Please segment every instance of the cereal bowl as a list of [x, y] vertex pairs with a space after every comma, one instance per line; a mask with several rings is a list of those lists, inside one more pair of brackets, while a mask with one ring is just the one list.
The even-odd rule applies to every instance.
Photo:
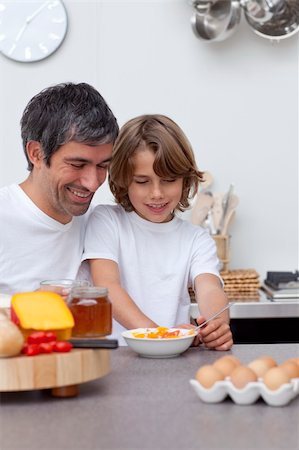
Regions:
[[165, 330], [169, 333], [175, 333], [170, 338], [166, 335], [159, 337], [154, 337], [154, 334], [157, 334], [157, 330], [162, 329], [162, 326], [157, 328], [139, 328], [122, 332], [122, 335], [129, 347], [138, 354], [143, 357], [152, 358], [168, 358], [175, 357], [184, 352], [190, 347], [196, 335], [191, 329], [168, 328], [170, 329], [163, 328]]

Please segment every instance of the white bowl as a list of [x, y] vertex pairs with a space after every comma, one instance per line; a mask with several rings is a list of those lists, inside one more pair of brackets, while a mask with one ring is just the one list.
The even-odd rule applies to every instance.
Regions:
[[[135, 338], [132, 333], [137, 332], [155, 331], [155, 328], [137, 328], [139, 329], [127, 330], [121, 333], [129, 347], [141, 356], [149, 358], [168, 358], [175, 357], [187, 350], [193, 342], [195, 335], [186, 334], [191, 331], [187, 329], [179, 329], [183, 333], [183, 336], [175, 338], [163, 338], [159, 339], [143, 338]], [[171, 331], [178, 329], [179, 328], [172, 328]]]

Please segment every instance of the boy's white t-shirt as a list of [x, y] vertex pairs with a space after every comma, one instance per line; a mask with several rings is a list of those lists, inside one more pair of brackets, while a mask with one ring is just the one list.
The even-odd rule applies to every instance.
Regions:
[[0, 189], [0, 222], [1, 226], [0, 241], [0, 293], [11, 295], [16, 292], [31, 291], [38, 289], [41, 280], [60, 278], [75, 278], [79, 268], [82, 256], [86, 224], [89, 213], [75, 217], [68, 223], [64, 225], [48, 216], [40, 210], [17, 184], [13, 184]]
[[[183, 323], [190, 323], [190, 297], [188, 291], [188, 286], [193, 286], [196, 276], [203, 273], [210, 273], [219, 276], [219, 262], [217, 255], [215, 243], [206, 229], [192, 224], [177, 217], [166, 223], [153, 223], [143, 219], [134, 212], [127, 213], [120, 205], [99, 205], [94, 208], [87, 226], [84, 251], [82, 260], [102, 258], [112, 260], [118, 264], [122, 286], [128, 293], [144, 314], [161, 326], [171, 327]], [[120, 334], [124, 329], [119, 323], [113, 321], [113, 337], [119, 339], [119, 343], [124, 344]]]

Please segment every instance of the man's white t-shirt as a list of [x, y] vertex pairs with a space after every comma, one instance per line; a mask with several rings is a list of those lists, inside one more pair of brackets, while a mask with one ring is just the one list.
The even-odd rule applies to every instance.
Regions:
[[[120, 205], [99, 205], [94, 208], [87, 226], [84, 251], [82, 260], [102, 258], [112, 260], [118, 264], [122, 286], [128, 293], [144, 314], [161, 326], [171, 327], [183, 323], [190, 323], [190, 298], [187, 287], [193, 286], [197, 274], [210, 273], [219, 276], [219, 262], [217, 255], [215, 243], [206, 229], [192, 224], [177, 217], [166, 223], [153, 223], [143, 219], [134, 212], [127, 213]], [[113, 336], [119, 339], [120, 344], [124, 343], [119, 334], [125, 329], [114, 320], [113, 325]]]
[[41, 211], [17, 184], [0, 188], [0, 222], [1, 226], [0, 239], [0, 293], [11, 295], [16, 292], [31, 291], [38, 289], [40, 280], [60, 278], [75, 278], [79, 268], [83, 250], [85, 231], [88, 213], [74, 218], [68, 224], [61, 224]]

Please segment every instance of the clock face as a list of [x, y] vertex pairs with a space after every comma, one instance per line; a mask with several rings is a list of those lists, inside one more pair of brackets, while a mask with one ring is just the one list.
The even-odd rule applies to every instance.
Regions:
[[57, 0], [40, 1], [36, 0], [27, 1], [25, 0], [0, 0], [0, 52], [9, 58], [22, 62], [32, 62], [44, 59], [56, 51], [63, 41], [65, 37], [67, 29], [67, 16], [65, 8], [61, 1]]

